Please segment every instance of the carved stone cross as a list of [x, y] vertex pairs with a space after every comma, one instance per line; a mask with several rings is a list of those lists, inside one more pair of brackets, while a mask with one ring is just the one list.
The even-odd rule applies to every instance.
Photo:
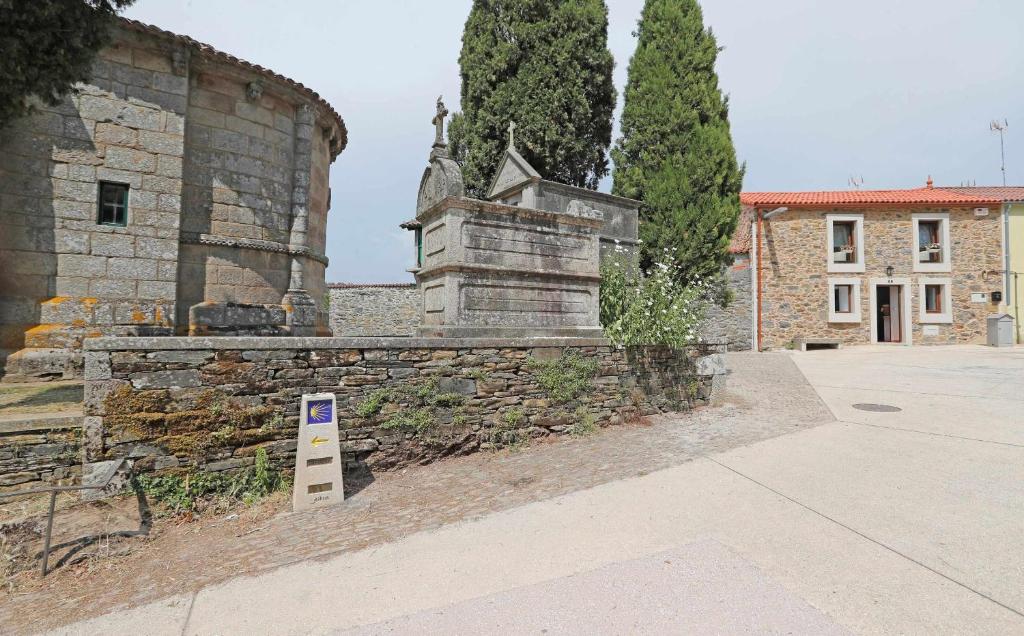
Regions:
[[509, 147], [514, 149], [514, 131], [516, 127], [514, 120], [510, 120], [508, 129], [509, 139]]
[[443, 130], [445, 117], [449, 114], [442, 100], [443, 96], [439, 95], [436, 104], [436, 113], [432, 121], [436, 128], [436, 133], [434, 145], [436, 147], [441, 147], [445, 146], [444, 134]]

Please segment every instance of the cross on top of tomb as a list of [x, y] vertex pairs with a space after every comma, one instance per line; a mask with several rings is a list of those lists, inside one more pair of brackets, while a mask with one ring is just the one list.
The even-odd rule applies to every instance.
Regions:
[[444, 119], [449, 113], [442, 100], [443, 96], [439, 95], [436, 104], [436, 113], [431, 122], [436, 126], [434, 148], [443, 148], [446, 146], [443, 129], [444, 125]]

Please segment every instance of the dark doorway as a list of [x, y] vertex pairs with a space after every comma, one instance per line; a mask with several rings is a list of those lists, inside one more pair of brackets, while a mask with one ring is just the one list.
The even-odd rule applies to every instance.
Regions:
[[876, 289], [876, 314], [875, 319], [877, 342], [902, 343], [902, 319], [901, 288], [896, 285], [878, 285]]

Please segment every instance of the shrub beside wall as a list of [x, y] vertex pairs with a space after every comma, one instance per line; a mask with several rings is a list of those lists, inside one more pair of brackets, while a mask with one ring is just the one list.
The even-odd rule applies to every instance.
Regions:
[[536, 340], [506, 341], [420, 339], [320, 338], [121, 338], [89, 340], [86, 358], [86, 461], [131, 457], [140, 471], [186, 468], [221, 471], [250, 465], [257, 449], [265, 448], [272, 462], [289, 468], [294, 461], [300, 397], [303, 393], [332, 392], [337, 396], [340, 436], [346, 467], [394, 468], [487, 449], [519, 446], [549, 435], [577, 434], [654, 413], [685, 410], [709, 401], [714, 374], [722, 371], [714, 345], [698, 345], [677, 351], [658, 347], [619, 349], [602, 340], [549, 339], [539, 348]]

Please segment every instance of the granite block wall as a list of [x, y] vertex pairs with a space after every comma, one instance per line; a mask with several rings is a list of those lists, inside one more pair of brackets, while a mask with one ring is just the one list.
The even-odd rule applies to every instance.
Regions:
[[[86, 355], [86, 458], [90, 462], [119, 457], [133, 458], [138, 471], [186, 468], [225, 470], [251, 465], [256, 448], [265, 448], [273, 461], [287, 467], [293, 466], [300, 397], [303, 393], [332, 392], [337, 396], [341, 445], [347, 469], [385, 469], [493, 448], [524, 444], [531, 439], [573, 433], [580, 426], [605, 426], [664, 411], [683, 411], [708, 401], [717, 374], [725, 373], [718, 347], [696, 346], [680, 352], [661, 348], [618, 349], [599, 339], [487, 340], [400, 338], [121, 338], [89, 340]], [[542, 380], [544, 362], [558, 370], [572, 367], [571, 360], [583, 368], [587, 389], [569, 400]]]
[[[182, 160], [188, 80], [181, 69], [174, 69], [167, 45], [126, 32], [99, 54], [90, 82], [57, 106], [38, 104], [39, 112], [0, 130], [0, 253], [0, 349], [43, 348], [78, 348], [84, 336], [140, 334], [173, 327], [177, 269]], [[128, 226], [120, 227], [97, 224], [98, 181], [125, 183], [130, 185]]]
[[415, 284], [401, 285], [355, 285], [335, 284], [329, 286], [330, 326], [335, 337], [355, 336], [414, 336], [419, 325], [422, 299], [420, 291]]
[[[58, 106], [39, 105], [37, 114], [12, 122], [0, 130], [0, 348], [0, 372], [5, 382], [81, 376], [81, 342], [88, 337], [224, 332], [216, 318], [227, 314], [210, 304], [221, 303], [250, 318], [285, 313], [286, 321], [277, 325], [257, 324], [246, 333], [329, 333], [324, 291], [326, 217], [329, 205], [328, 167], [348, 141], [343, 122], [327, 103], [306, 87], [192, 40], [129, 20], [116, 20], [109, 44], [99, 52], [89, 79]], [[129, 186], [126, 226], [100, 225], [98, 200], [101, 181]], [[230, 324], [238, 333], [250, 322]]]

